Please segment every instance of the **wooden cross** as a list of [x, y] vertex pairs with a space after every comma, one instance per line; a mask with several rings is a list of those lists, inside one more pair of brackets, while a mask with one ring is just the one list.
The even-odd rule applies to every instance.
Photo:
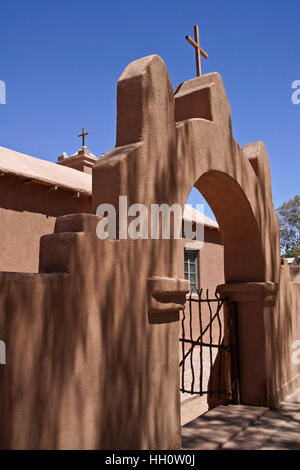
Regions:
[[197, 76], [201, 76], [201, 55], [206, 59], [208, 58], [208, 54], [200, 47], [198, 25], [194, 25], [194, 41], [190, 36], [186, 36], [186, 40], [195, 48], [196, 62], [196, 68]]
[[85, 136], [90, 134], [87, 132], [85, 132], [85, 128], [82, 128], [82, 134], [78, 135], [78, 137], [82, 137], [82, 147], [86, 146], [85, 145]]

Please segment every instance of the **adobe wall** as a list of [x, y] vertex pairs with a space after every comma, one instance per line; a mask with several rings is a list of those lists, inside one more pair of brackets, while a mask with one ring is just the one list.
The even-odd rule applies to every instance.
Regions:
[[[7, 344], [7, 365], [0, 368], [0, 449], [117, 449], [180, 448], [180, 435], [178, 353], [174, 354], [173, 345], [178, 349], [178, 305], [166, 305], [166, 312], [149, 311], [148, 296], [152, 294], [146, 280], [153, 271], [154, 259], [142, 253], [152, 251], [156, 259], [164, 259], [170, 269], [173, 252], [168, 239], [162, 245], [151, 241], [100, 241], [96, 236], [97, 217], [92, 215], [71, 215], [57, 219], [55, 234], [43, 237], [41, 241], [40, 274], [17, 274], [9, 273], [0, 275], [0, 324], [1, 338]], [[179, 282], [177, 300], [182, 303], [186, 292]], [[157, 380], [157, 368], [162, 372], [165, 381]], [[174, 291], [173, 280], [162, 280]], [[155, 282], [153, 288], [161, 290]]]
[[[178, 342], [179, 312], [184, 306], [190, 283], [178, 277], [178, 264], [183, 242], [175, 240], [99, 240], [96, 235], [97, 216], [75, 214], [56, 218], [55, 233], [41, 238], [39, 274], [0, 274], [0, 337], [7, 344], [7, 364], [0, 367], [0, 447], [11, 449], [177, 449], [181, 446]], [[278, 325], [277, 291], [284, 282], [281, 274], [278, 225], [272, 200], [270, 168], [265, 147], [260, 142], [241, 149], [232, 137], [230, 107], [219, 74], [211, 74], [183, 83], [174, 96], [165, 64], [158, 56], [150, 56], [134, 62], [127, 67], [118, 84], [117, 146], [93, 166], [93, 212], [103, 202], [118, 205], [119, 195], [128, 195], [128, 204], [144, 203], [148, 209], [153, 203], [184, 204], [193, 185], [200, 190], [216, 215], [224, 244], [225, 285], [219, 287], [220, 295], [233, 300], [237, 306], [242, 403], [269, 405], [275, 403], [285, 382], [279, 370], [288, 369], [290, 362], [288, 355], [278, 356], [278, 341], [282, 343], [282, 351], [286, 351], [293, 335], [295, 317], [285, 309], [290, 300], [282, 301], [282, 325], [288, 325], [283, 339]]]
[[290, 267], [290, 277], [292, 282], [300, 282], [300, 266], [293, 266], [295, 267]]
[[224, 272], [224, 247], [218, 244], [214, 244], [207, 242], [199, 252], [199, 283], [202, 288], [207, 289], [214, 295], [217, 286], [225, 283]]
[[207, 289], [214, 295], [217, 285], [225, 283], [224, 270], [224, 248], [220, 231], [206, 226], [204, 228], [204, 244], [186, 239], [182, 240], [182, 253], [179, 254], [178, 270], [178, 274], [180, 277], [184, 276], [184, 256], [183, 258], [184, 249], [198, 251], [198, 283], [200, 288]]
[[12, 272], [30, 272], [34, 273], [38, 271], [39, 247], [40, 239], [44, 234], [53, 233], [56, 217], [67, 214], [80, 212], [87, 213], [91, 213], [91, 198], [82, 197], [78, 199], [73, 197], [74, 193], [60, 190], [55, 191], [51, 191], [49, 187], [37, 184], [27, 184], [21, 179], [16, 177], [2, 175], [0, 181], [0, 270]]
[[[276, 404], [279, 383], [275, 381], [276, 369], [272, 358], [276, 355], [277, 344], [274, 340], [273, 323], [280, 280], [280, 245], [278, 223], [272, 198], [271, 170], [266, 148], [262, 142], [251, 143], [241, 149], [233, 138], [230, 107], [221, 77], [215, 73], [192, 79], [177, 87], [174, 98], [164, 64], [158, 56], [150, 56], [130, 64], [123, 73], [118, 84], [117, 140], [115, 149], [104, 156], [93, 168], [93, 206], [95, 210], [102, 203], [112, 203], [117, 209], [119, 195], [128, 195], [128, 204], [143, 203], [149, 210], [152, 203], [185, 204], [192, 187], [196, 187], [203, 195], [216, 216], [224, 245], [224, 258], [225, 284], [217, 289], [220, 295], [236, 303], [237, 307], [239, 346], [239, 358], [241, 373], [241, 403], [263, 406]], [[170, 271], [158, 260], [154, 270], [156, 277], [171, 276]], [[177, 253], [180, 245], [174, 242], [173, 248]], [[134, 176], [136, 185], [130, 184]]]
[[[266, 404], [271, 407], [276, 405], [300, 386], [300, 365], [293, 364], [292, 359], [293, 350], [292, 343], [300, 339], [300, 282], [291, 282], [290, 269], [288, 265], [282, 265], [280, 271], [280, 277], [278, 285], [278, 292], [275, 301], [271, 290], [267, 291], [261, 284], [260, 289], [251, 293], [244, 288], [232, 295], [230, 285], [223, 290], [237, 303], [237, 321], [238, 337], [240, 389], [242, 403], [252, 405], [264, 406], [262, 391], [264, 387], [269, 398]], [[262, 344], [268, 352], [264, 363], [261, 359]], [[240, 366], [249, 361], [249, 367]]]
[[276, 355], [272, 358], [277, 370], [277, 378], [278, 400], [281, 400], [300, 386], [300, 364], [293, 364], [292, 355], [295, 350], [292, 349], [292, 344], [296, 341], [300, 341], [300, 281], [294, 281], [291, 275], [291, 268], [286, 264], [281, 266], [281, 278], [279, 294], [277, 302], [276, 314], [274, 317], [272, 327], [274, 330], [274, 341], [276, 345]]

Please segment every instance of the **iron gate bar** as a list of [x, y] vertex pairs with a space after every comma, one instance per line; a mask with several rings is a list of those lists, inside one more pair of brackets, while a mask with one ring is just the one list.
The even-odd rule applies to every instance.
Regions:
[[[196, 339], [196, 343], [199, 343], [204, 335], [209, 329], [209, 324], [204, 330], [197, 340]], [[193, 346], [183, 358], [181, 362], [180, 363], [180, 368], [184, 362], [190, 354], [192, 349], [194, 349], [195, 346]], [[217, 307], [220, 309], [221, 309], [226, 301], [227, 300], [220, 300], [221, 304]], [[212, 320], [213, 321], [215, 320], [218, 314], [217, 312], [213, 317]]]
[[230, 352], [230, 346], [225, 346], [221, 344], [219, 345], [207, 343], [199, 342], [192, 340], [191, 340], [180, 338], [179, 341], [182, 342], [184, 341], [186, 343], [191, 344], [195, 346], [199, 346], [215, 348], [222, 349], [228, 352]]
[[[184, 309], [182, 313], [183, 314], [182, 319], [182, 355], [184, 358], [185, 354], [185, 332], [184, 323], [186, 318], [185, 311]], [[183, 389], [184, 387], [184, 366], [183, 364], [182, 371], [182, 379]], [[181, 365], [180, 366], [181, 368]]]
[[[210, 337], [210, 343], [211, 345], [213, 340], [212, 333], [212, 311], [211, 306], [209, 301], [208, 288], [206, 292], [206, 293], [210, 316], [210, 321], [209, 325], [210, 327], [209, 331]], [[210, 369], [212, 372], [213, 365], [212, 350], [211, 346], [209, 349], [210, 355]], [[211, 374], [211, 382], [212, 384], [213, 377]], [[218, 310], [217, 308], [217, 314], [215, 315], [218, 315]], [[212, 395], [210, 392], [210, 396]]]
[[[203, 386], [203, 349], [204, 348], [200, 347], [200, 396], [202, 396]], [[198, 304], [198, 308], [200, 332], [201, 337], [203, 337], [203, 332], [202, 313], [202, 305], [200, 301]], [[198, 293], [200, 299], [201, 301], [203, 289], [201, 289]]]
[[[220, 310], [217, 310], [217, 318], [219, 325], [219, 334], [218, 347], [219, 351], [221, 349], [222, 333], [222, 324], [220, 318]], [[219, 372], [218, 376], [219, 390], [220, 388], [221, 379], [222, 365], [222, 354], [220, 354], [219, 357]], [[219, 391], [218, 398], [220, 398], [220, 393]], [[224, 316], [224, 320], [225, 322], [225, 318]]]
[[[193, 351], [192, 349], [190, 356], [190, 361], [192, 374], [191, 391], [192, 395], [194, 393], [194, 389], [195, 377], [193, 363]], [[192, 331], [192, 315], [190, 314], [190, 337], [191, 341], [193, 340]], [[191, 298], [192, 295], [190, 295], [190, 303], [189, 301], [190, 307], [190, 312], [191, 312], [192, 305]]]
[[[225, 395], [228, 403], [228, 398], [231, 394], [231, 390], [222, 390], [221, 385], [223, 360], [228, 361], [228, 358], [221, 353], [217, 356], [217, 362], [215, 362], [215, 374], [212, 374], [214, 365], [213, 354], [214, 349], [227, 353], [231, 353], [231, 346], [222, 343], [223, 339], [223, 327], [220, 315], [223, 305], [229, 303], [226, 299], [221, 299], [215, 291], [215, 299], [209, 298], [209, 291], [207, 288], [203, 299], [203, 289], [197, 291], [198, 297], [194, 298], [191, 292], [188, 301], [190, 314], [189, 321], [189, 338], [186, 338], [185, 321], [187, 319], [185, 309], [182, 314], [182, 336], [179, 340], [182, 344], [182, 359], [179, 366], [182, 367], [181, 382], [182, 382], [181, 391], [185, 393], [196, 394], [201, 396], [206, 395], [218, 395], [218, 399], [221, 400], [221, 395]], [[210, 369], [209, 390], [203, 390], [204, 371], [203, 352], [204, 347], [209, 348], [209, 365]], [[200, 364], [199, 379], [200, 391], [195, 391], [195, 372], [193, 363], [194, 355], [194, 347], [200, 346]], [[198, 304], [198, 311], [200, 335], [196, 341], [193, 339], [193, 329], [196, 325], [193, 322], [193, 313], [192, 306], [196, 301]], [[189, 356], [190, 362], [191, 383], [190, 390], [187, 390], [185, 384], [185, 361]], [[202, 306], [204, 302], [208, 307], [208, 318], [209, 324], [203, 329]], [[216, 319], [219, 333], [217, 343], [213, 343], [213, 323]], [[209, 343], [203, 341], [204, 335], [208, 332], [209, 336]], [[217, 304], [215, 314], [213, 314], [212, 307], [213, 302]], [[186, 353], [185, 349], [185, 342], [191, 346]], [[224, 313], [224, 322], [226, 323], [225, 311]], [[224, 329], [224, 341], [226, 335]], [[225, 388], [227, 388], [227, 382], [225, 382]], [[218, 385], [212, 384], [217, 381]]]
[[226, 397], [227, 397], [229, 393], [228, 390], [220, 391], [218, 390], [197, 392], [190, 393], [192, 392], [185, 389], [181, 388], [180, 387], [180, 391], [184, 393], [188, 393], [192, 395], [198, 395], [202, 396], [205, 395], [209, 395], [218, 394], [218, 398], [220, 398], [221, 395], [226, 395]]

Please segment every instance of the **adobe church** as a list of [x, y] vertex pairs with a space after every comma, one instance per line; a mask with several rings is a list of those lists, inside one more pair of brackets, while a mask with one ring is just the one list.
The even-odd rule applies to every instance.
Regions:
[[[92, 205], [92, 168], [98, 160], [84, 145], [74, 155], [69, 156], [65, 153], [59, 156], [56, 164], [48, 161], [19, 153], [10, 149], [0, 147], [0, 158], [1, 192], [0, 205], [1, 222], [0, 243], [1, 249], [0, 270], [10, 272], [28, 272], [37, 273], [39, 265], [39, 243], [42, 236], [53, 232], [56, 218], [63, 215], [81, 213], [93, 214]], [[218, 224], [204, 215], [206, 248], [202, 251], [201, 270], [209, 271], [210, 264], [214, 266], [214, 272], [219, 271], [223, 276], [223, 258], [221, 237]], [[200, 266], [198, 258], [200, 253], [199, 244], [192, 242], [186, 244], [186, 251], [191, 251], [197, 254], [197, 268], [194, 288], [198, 287], [198, 281], [200, 274]], [[193, 210], [187, 210], [185, 219], [191, 223], [194, 223]], [[210, 285], [216, 285], [221, 282], [220, 278], [211, 280]], [[208, 245], [215, 246], [216, 251], [210, 250]], [[214, 263], [209, 258], [215, 253]]]
[[[259, 406], [272, 406], [300, 386], [300, 366], [291, 361], [291, 344], [300, 337], [300, 282], [297, 272], [281, 261], [278, 225], [272, 199], [271, 171], [266, 149], [262, 141], [239, 147], [232, 134], [230, 106], [220, 74], [212, 73], [184, 82], [173, 92], [166, 66], [160, 56], [152, 55], [135, 61], [128, 65], [119, 79], [117, 89], [117, 135], [115, 148], [99, 159], [84, 146], [74, 155], [61, 154], [56, 164], [0, 147], [1, 228], [0, 233], [0, 336], [7, 348], [6, 364], [0, 366], [0, 449], [177, 449], [181, 448], [180, 393], [204, 397], [209, 407], [224, 403], [236, 403]], [[120, 195], [127, 195], [129, 205], [142, 202], [148, 209], [153, 204], [185, 204], [193, 186], [199, 190], [213, 210], [218, 223], [205, 219], [205, 242], [202, 248], [190, 240], [123, 240], [100, 240], [95, 234], [100, 218], [94, 214], [101, 203], [116, 204]], [[196, 352], [201, 356], [196, 370], [184, 368]], [[191, 211], [184, 216], [194, 222], [194, 215]]]

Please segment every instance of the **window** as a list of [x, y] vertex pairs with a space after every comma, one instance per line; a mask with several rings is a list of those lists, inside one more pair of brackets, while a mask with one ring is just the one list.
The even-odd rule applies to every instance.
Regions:
[[190, 281], [190, 284], [191, 292], [197, 292], [199, 287], [198, 284], [198, 251], [185, 250], [184, 253], [184, 275], [185, 279]]

